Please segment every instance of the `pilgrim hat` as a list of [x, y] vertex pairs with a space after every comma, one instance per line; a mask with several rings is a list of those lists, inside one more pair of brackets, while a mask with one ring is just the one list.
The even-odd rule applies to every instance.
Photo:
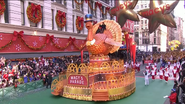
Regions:
[[85, 22], [92, 22], [93, 21], [92, 16], [92, 14], [87, 14], [86, 16], [85, 14], [85, 19], [87, 19], [83, 22], [87, 23]]

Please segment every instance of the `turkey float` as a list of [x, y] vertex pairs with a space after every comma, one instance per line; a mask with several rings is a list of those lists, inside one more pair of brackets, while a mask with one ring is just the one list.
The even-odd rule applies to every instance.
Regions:
[[100, 22], [96, 23], [98, 24], [93, 25], [92, 21], [94, 21], [90, 18], [92, 18], [92, 16], [91, 14], [87, 14], [85, 24], [86, 22], [86, 28], [88, 29], [88, 33], [86, 45], [89, 52], [93, 54], [91, 55], [106, 55], [110, 53], [113, 53], [119, 49], [122, 45], [122, 31], [120, 25], [116, 22], [112, 20], [104, 20]]

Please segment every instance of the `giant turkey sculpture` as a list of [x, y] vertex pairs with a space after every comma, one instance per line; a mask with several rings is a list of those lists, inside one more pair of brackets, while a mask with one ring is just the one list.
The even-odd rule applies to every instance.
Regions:
[[88, 33], [86, 45], [89, 52], [93, 54], [91, 55], [106, 55], [110, 53], [112, 53], [118, 50], [122, 44], [122, 31], [120, 25], [116, 22], [112, 20], [104, 20], [94, 25], [92, 23], [92, 16], [91, 14], [87, 14], [85, 18], [86, 18], [85, 24], [86, 22], [86, 28], [88, 29]]

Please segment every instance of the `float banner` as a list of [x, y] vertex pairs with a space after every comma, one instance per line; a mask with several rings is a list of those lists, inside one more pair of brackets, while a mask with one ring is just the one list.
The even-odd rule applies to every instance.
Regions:
[[68, 78], [68, 85], [72, 85], [77, 86], [87, 87], [88, 85], [88, 77], [84, 75], [69, 75]]
[[134, 31], [134, 21], [128, 20], [127, 18], [127, 20], [123, 27], [122, 28], [123, 31], [129, 32], [133, 33]]

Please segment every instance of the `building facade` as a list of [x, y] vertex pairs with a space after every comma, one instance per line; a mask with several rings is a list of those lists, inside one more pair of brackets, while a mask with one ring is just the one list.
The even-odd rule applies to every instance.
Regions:
[[177, 27], [175, 30], [175, 40], [179, 40], [182, 44], [183, 38], [183, 19], [180, 17], [175, 17], [175, 20]]
[[[184, 22], [182, 18], [181, 17], [173, 16], [176, 23], [177, 28], [172, 28], [168, 27], [168, 34], [167, 43], [170, 41], [174, 40], [178, 40], [180, 42], [184, 45], [185, 45], [184, 41], [183, 38], [184, 40], [183, 33], [183, 22]], [[168, 50], [170, 48], [169, 44], [168, 46]]]
[[[135, 22], [134, 27], [134, 40], [136, 41], [137, 45], [137, 49], [139, 49], [141, 51], [149, 52], [156, 51], [160, 51], [161, 45], [161, 32], [160, 25], [158, 29], [157, 30], [150, 34], [148, 28], [148, 23], [149, 23], [148, 19], [144, 18], [140, 16], [139, 15], [140, 21], [141, 22]], [[149, 2], [151, 1], [138, 1], [138, 3], [135, 8], [134, 11], [136, 11], [136, 12], [142, 9], [150, 8], [149, 7]]]
[[[110, 19], [115, 20], [116, 17], [111, 17], [108, 13], [104, 12], [106, 11], [106, 7], [108, 7], [112, 8], [114, 5], [114, 1], [112, 0], [90, 0], [91, 9], [88, 5], [88, 3], [83, 0], [85, 2], [81, 3], [83, 1], [81, 0], [4, 0], [5, 2], [6, 9], [4, 13], [0, 16], [0, 33], [13, 33], [15, 30], [19, 32], [20, 31], [24, 31], [24, 35], [47, 36], [45, 35], [48, 34], [54, 35], [54, 37], [68, 39], [69, 37], [73, 37], [77, 39], [84, 40], [85, 40], [87, 36], [87, 32], [88, 32], [84, 24], [82, 31], [78, 31], [76, 27], [76, 18], [79, 17], [83, 17], [85, 21], [85, 15], [89, 13], [93, 15], [93, 20], [98, 22], [105, 19]], [[42, 18], [40, 22], [36, 24], [32, 22], [28, 19], [27, 12], [27, 8], [32, 2], [36, 5], [40, 5], [41, 7], [42, 14]], [[66, 16], [66, 25], [62, 28], [58, 27], [57, 25], [55, 16], [56, 16], [58, 10], [65, 12]], [[102, 4], [102, 9], [100, 10], [97, 6], [97, 9], [95, 9], [95, 2], [97, 1]]]

